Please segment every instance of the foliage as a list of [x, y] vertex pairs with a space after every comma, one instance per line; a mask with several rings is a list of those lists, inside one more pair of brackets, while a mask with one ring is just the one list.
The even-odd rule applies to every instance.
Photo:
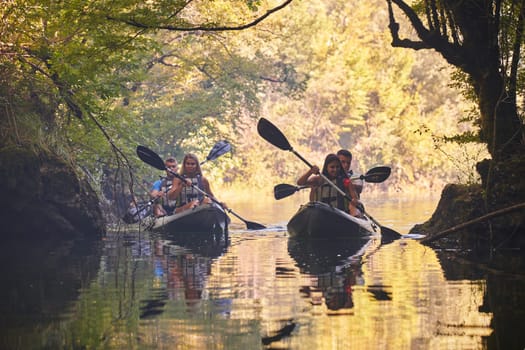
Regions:
[[[390, 38], [385, 26], [388, 14], [381, 1], [366, 2], [333, 0], [321, 2], [227, 1], [95, 1], [81, 2], [23, 1], [9, 1], [1, 10], [1, 102], [6, 114], [2, 119], [4, 142], [20, 143], [37, 142], [70, 157], [112, 201], [115, 192], [147, 192], [148, 184], [162, 174], [141, 163], [134, 154], [137, 144], [148, 146], [164, 157], [171, 155], [181, 159], [185, 152], [194, 152], [203, 159], [216, 140], [227, 139], [234, 145], [234, 152], [206, 166], [205, 171], [215, 185], [247, 183], [267, 189], [278, 181], [294, 182], [305, 166], [286, 152], [277, 150], [257, 136], [255, 125], [257, 116], [265, 116], [280, 126], [296, 149], [312, 162], [321, 165], [325, 154], [349, 147], [354, 154], [353, 168], [359, 173], [379, 163], [394, 167], [393, 175], [382, 188], [400, 189], [415, 183], [438, 189], [444, 181], [455, 179], [463, 173], [454, 164], [470, 164], [452, 144], [438, 144], [459, 133], [472, 134], [473, 129], [457, 121], [467, 120], [465, 103], [448, 84], [450, 71], [437, 56], [403, 52], [390, 48]], [[435, 151], [436, 144], [446, 155]]]
[[[479, 139], [488, 145], [489, 152], [497, 160], [509, 158], [513, 152], [521, 150], [524, 136], [522, 106], [516, 102], [518, 97], [522, 98], [524, 69], [520, 61], [523, 51], [525, 18], [523, 14], [525, 7], [524, 2], [510, 1], [474, 1], [450, 2], [418, 1], [411, 7], [402, 0], [387, 0], [392, 41], [392, 46], [414, 49], [433, 49], [440, 53], [450, 64], [458, 68], [464, 75], [456, 75], [457, 82], [466, 84], [469, 96], [474, 97], [479, 107], [479, 116], [475, 122], [479, 127]], [[401, 38], [400, 30], [402, 26], [397, 22], [393, 4], [408, 18], [410, 28], [414, 29], [415, 34], [405, 34], [408, 38]]]
[[[1, 54], [2, 77], [1, 81], [2, 103], [8, 113], [0, 122], [9, 129], [3, 142], [25, 144], [36, 139], [41, 125], [46, 135], [56, 135], [58, 144], [97, 182], [104, 184], [106, 175], [114, 176], [122, 167], [143, 168], [131, 156], [137, 143], [146, 144], [153, 142], [167, 145], [160, 151], [179, 146], [181, 135], [196, 134], [204, 128], [211, 129], [218, 123], [231, 123], [235, 118], [235, 110], [242, 109], [257, 110], [257, 83], [252, 79], [259, 76], [254, 64], [236, 55], [230, 55], [224, 48], [221, 53], [217, 48], [223, 45], [219, 36], [205, 35], [193, 29], [199, 27], [212, 30], [223, 22], [236, 25], [255, 18], [268, 7], [257, 1], [214, 2], [213, 9], [203, 2], [190, 4], [184, 1], [156, 1], [148, 2], [123, 0], [119, 1], [58, 2], [50, 1], [9, 1], [1, 9]], [[140, 89], [148, 76], [160, 65], [172, 68], [169, 74], [156, 82], [172, 89], [168, 92], [157, 85], [146, 89]], [[159, 35], [156, 29], [167, 25], [180, 31], [193, 30], [189, 35]], [[215, 40], [215, 47], [208, 50], [211, 40]], [[168, 39], [170, 47], [161, 45]], [[18, 132], [19, 125], [27, 135]], [[21, 123], [29, 118], [34, 122]]]
[[[486, 154], [475, 150], [470, 158], [456, 144], [443, 145], [442, 140], [460, 132], [472, 132], [472, 128], [461, 121], [468, 106], [450, 85], [448, 76], [451, 72], [437, 55], [403, 52], [389, 48], [389, 34], [381, 24], [387, 21], [387, 12], [378, 10], [380, 2], [365, 3], [329, 1], [320, 3], [297, 3], [281, 17], [259, 27], [260, 32], [269, 33], [263, 26], [282, 28], [273, 22], [287, 23], [286, 29], [272, 36], [263, 33], [267, 50], [279, 52], [293, 62], [297, 71], [308, 75], [308, 85], [301, 99], [291, 100], [276, 93], [268, 93], [260, 113], [276, 124], [285, 134], [294, 148], [312, 162], [321, 165], [325, 155], [341, 148], [349, 148], [354, 154], [353, 169], [360, 173], [377, 164], [385, 164], [393, 167], [393, 174], [386, 184], [372, 186], [400, 190], [415, 184], [431, 189], [439, 190], [445, 181], [472, 181], [471, 171], [466, 172], [459, 164], [470, 168]], [[240, 146], [248, 156], [239, 174], [251, 184], [264, 184], [271, 178], [293, 182], [306, 170], [303, 163], [257, 138], [253, 128], [244, 128]], [[313, 12], [316, 16], [304, 16]]]

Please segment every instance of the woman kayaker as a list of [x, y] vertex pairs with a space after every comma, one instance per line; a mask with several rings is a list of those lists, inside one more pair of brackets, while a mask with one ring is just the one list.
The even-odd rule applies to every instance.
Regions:
[[344, 197], [331, 185], [327, 183], [319, 174], [319, 167], [313, 166], [304, 174], [298, 179], [297, 184], [300, 186], [307, 186], [311, 187], [310, 201], [316, 201], [323, 202], [349, 213], [353, 216], [361, 216], [360, 210], [356, 207], [358, 203], [358, 196], [350, 180], [343, 170], [340, 160], [336, 154], [330, 154], [326, 156], [322, 170], [322, 174], [349, 196], [352, 199], [349, 201]]
[[[177, 207], [176, 212], [180, 212], [189, 209], [193, 208], [201, 204], [211, 203], [210, 197], [215, 198], [210, 187], [209, 181], [203, 176], [197, 156], [191, 153], [189, 153], [184, 156], [181, 169], [180, 174], [186, 181], [176, 178], [174, 179], [172, 188], [168, 192], [168, 198], [177, 201]], [[209, 196], [205, 196], [199, 191], [195, 188], [197, 188], [204, 192]]]

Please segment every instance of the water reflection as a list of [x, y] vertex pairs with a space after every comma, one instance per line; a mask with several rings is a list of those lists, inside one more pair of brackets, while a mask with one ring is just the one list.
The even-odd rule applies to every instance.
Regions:
[[189, 308], [195, 307], [203, 297], [202, 293], [205, 287], [213, 261], [225, 252], [228, 244], [228, 237], [222, 234], [205, 234], [197, 233], [174, 236], [167, 236], [167, 240], [157, 236], [154, 241], [155, 249], [155, 285], [164, 286], [165, 291], [158, 293], [160, 298], [145, 300], [146, 304], [142, 308], [143, 312], [140, 317], [145, 318], [160, 313], [159, 306], [164, 306], [165, 302], [161, 299], [184, 300]]
[[523, 324], [525, 320], [525, 275], [523, 275], [523, 267], [525, 263], [525, 258], [519, 253], [506, 252], [505, 256], [498, 256], [497, 252], [493, 253], [492, 260], [504, 259], [506, 266], [515, 266], [514, 271], [510, 270], [503, 271], [496, 268], [487, 269], [486, 265], [472, 260], [467, 260], [456, 252], [446, 251], [438, 251], [437, 255], [446, 275], [447, 280], [456, 282], [481, 280], [485, 282], [483, 292], [483, 299], [479, 307], [480, 312], [492, 314], [491, 326], [495, 330], [484, 340], [488, 349], [524, 349], [525, 341], [523, 334]]
[[364, 239], [316, 239], [290, 238], [288, 242], [288, 250], [290, 255], [295, 261], [301, 272], [310, 276], [305, 285], [301, 286], [301, 291], [312, 305], [326, 305], [327, 309], [333, 311], [341, 311], [352, 309], [354, 305], [352, 294], [355, 285], [360, 285], [364, 283], [361, 267], [361, 258], [367, 251], [371, 252], [378, 244], [377, 239], [368, 238]]
[[283, 232], [273, 232], [267, 231], [263, 233], [250, 233], [232, 234], [232, 243], [226, 254], [216, 261], [212, 268], [212, 272], [207, 289], [208, 295], [211, 299], [230, 300], [229, 324], [237, 325], [227, 333], [233, 336], [241, 336], [240, 341], [246, 335], [251, 334], [241, 344], [231, 343], [232, 348], [238, 349], [245, 348], [256, 349], [264, 345], [273, 346], [280, 344], [281, 348], [286, 348], [285, 344], [289, 340], [289, 336], [295, 328], [304, 306], [297, 293], [300, 286], [299, 272], [287, 251], [287, 235]]
[[56, 348], [61, 340], [48, 337], [48, 331], [52, 326], [64, 318], [63, 313], [72, 307], [73, 302], [77, 300], [80, 294], [80, 289], [88, 285], [98, 272], [101, 251], [99, 242], [85, 240], [79, 241], [33, 240], [29, 241], [21, 240], [3, 241], [0, 247], [0, 275], [2, 279], [2, 288], [0, 288], [0, 349], [21, 349], [34, 348], [38, 343], [43, 347]]
[[[17, 349], [36, 348], [143, 349], [147, 348], [220, 349], [451, 349], [502, 349], [521, 348], [525, 338], [520, 329], [524, 319], [524, 279], [520, 271], [512, 275], [461, 262], [442, 252], [437, 252], [410, 239], [403, 239], [384, 245], [377, 241], [294, 241], [282, 230], [247, 231], [233, 229], [228, 237], [204, 236], [187, 236], [179, 237], [128, 231], [110, 233], [97, 249], [91, 250], [81, 242], [68, 246], [40, 244], [6, 248], [3, 254], [2, 320], [3, 334], [0, 348]], [[273, 210], [264, 219], [243, 209], [243, 214], [274, 227], [283, 227], [283, 219], [272, 221]], [[376, 216], [390, 216], [388, 212], [377, 212]], [[402, 210], [413, 212], [420, 207]]]
[[310, 305], [308, 323], [314, 325], [305, 333], [300, 326], [290, 341], [290, 348], [300, 348], [300, 344], [309, 344], [312, 348], [345, 349], [354, 346], [365, 349], [373, 349], [387, 347], [379, 339], [388, 339], [388, 348], [448, 349], [452, 343], [455, 349], [483, 349], [486, 343], [486, 338], [492, 334], [491, 322], [492, 314], [481, 309], [486, 288], [485, 280], [450, 281], [446, 279], [435, 253], [430, 249], [412, 240], [401, 240], [385, 245], [373, 240], [361, 246], [350, 241], [344, 242], [302, 241], [290, 240], [288, 250], [300, 268], [302, 285], [299, 291]]
[[315, 274], [321, 274], [334, 271], [340, 269], [344, 266], [358, 260], [366, 251], [369, 246], [377, 246], [376, 240], [368, 238], [360, 239], [312, 239], [290, 238], [288, 242], [288, 251], [297, 264], [304, 273]]

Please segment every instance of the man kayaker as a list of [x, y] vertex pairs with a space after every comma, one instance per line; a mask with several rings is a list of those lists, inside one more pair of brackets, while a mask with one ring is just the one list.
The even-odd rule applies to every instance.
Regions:
[[341, 162], [336, 154], [328, 154], [325, 159], [322, 171], [322, 174], [349, 196], [351, 197], [351, 201], [346, 200], [333, 186], [327, 183], [319, 174], [319, 168], [315, 165], [311, 168], [296, 181], [299, 186], [307, 186], [311, 187], [310, 200], [315, 201], [323, 202], [349, 213], [353, 216], [360, 216], [361, 212], [357, 208], [358, 200], [358, 196], [351, 182], [342, 168]]
[[[351, 171], [352, 154], [349, 150], [345, 149], [342, 149], [337, 152], [337, 155], [341, 162], [342, 167], [346, 174], [347, 174], [348, 178], [352, 179], [353, 171], [352, 169]], [[353, 179], [352, 182], [359, 198], [363, 188], [363, 181], [359, 179]]]
[[174, 176], [172, 172], [178, 172], [178, 164], [175, 158], [170, 157], [165, 160], [166, 172], [166, 176], [156, 181], [152, 186], [150, 192], [150, 196], [152, 199], [156, 199], [153, 208], [153, 213], [155, 217], [160, 217], [173, 214], [176, 207], [176, 201], [169, 199], [167, 194], [173, 183]]

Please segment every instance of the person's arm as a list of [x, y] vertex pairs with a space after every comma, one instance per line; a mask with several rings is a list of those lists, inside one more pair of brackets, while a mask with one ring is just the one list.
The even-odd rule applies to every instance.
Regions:
[[310, 176], [314, 174], [319, 174], [319, 169], [318, 167], [314, 165], [305, 173], [297, 180], [297, 185], [302, 186], [306, 185], [308, 186], [315, 185], [314, 178], [310, 179]]
[[149, 194], [152, 199], [155, 199], [162, 196], [161, 185], [161, 181], [159, 180], [157, 180], [153, 185], [151, 189]]
[[190, 209], [194, 209], [199, 203], [200, 202], [196, 199], [180, 207], [178, 207], [175, 209], [175, 213], [177, 213]]
[[214, 198], [213, 194], [211, 191], [209, 183], [207, 179], [203, 176], [201, 176], [201, 180], [202, 190], [203, 191], [209, 196], [204, 196], [201, 202], [201, 204], [208, 204], [212, 202], [212, 200], [208, 197]]
[[184, 185], [182, 181], [178, 178], [174, 178], [172, 182], [172, 185], [170, 189], [168, 190], [167, 195], [169, 200], [177, 200], [182, 190], [182, 188]]
[[203, 175], [201, 178], [203, 189], [204, 193], [205, 192], [209, 195], [214, 198], [214, 196], [211, 190], [211, 188], [208, 180]]
[[358, 196], [354, 186], [353, 185], [350, 179], [348, 179], [347, 193], [349, 194], [352, 199], [348, 204], [348, 208], [350, 215], [355, 216], [359, 216], [360, 214], [359, 210], [357, 209], [358, 201]]
[[228, 208], [225, 202], [221, 202], [216, 199], [212, 191], [211, 192], [211, 187], [209, 181], [204, 177], [201, 178], [201, 179], [204, 192], [205, 192], [212, 198], [205, 197], [202, 202], [203, 203], [211, 203], [213, 199], [220, 203], [222, 207], [226, 209]]
[[349, 179], [350, 180], [348, 183], [348, 193], [352, 199], [351, 203], [355, 206], [359, 203], [358, 202], [359, 197], [355, 188], [351, 180]]

